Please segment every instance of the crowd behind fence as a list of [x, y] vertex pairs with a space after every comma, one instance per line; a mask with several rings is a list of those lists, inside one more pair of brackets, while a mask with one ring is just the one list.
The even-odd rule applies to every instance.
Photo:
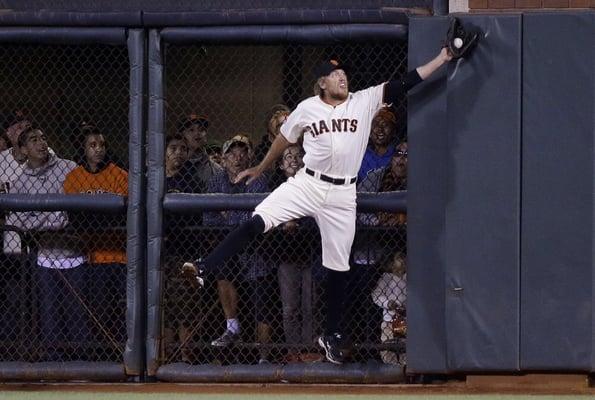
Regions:
[[[289, 113], [301, 99], [312, 95], [312, 67], [319, 61], [331, 58], [347, 61], [352, 92], [406, 73], [406, 48], [405, 44], [348, 44], [333, 46], [279, 45], [275, 46], [166, 46], [166, 135], [163, 165], [166, 193], [267, 193], [291, 177], [303, 166], [301, 145], [289, 146], [277, 163], [262, 178], [249, 186], [230, 183], [235, 174], [261, 160]], [[250, 211], [228, 209], [183, 215], [166, 214], [163, 223], [161, 318], [159, 363], [234, 364], [317, 362], [323, 358], [313, 339], [322, 331], [322, 283], [327, 278], [320, 259], [320, 239], [316, 223], [308, 218], [287, 223], [267, 234], [225, 265], [226, 276], [199, 292], [180, 277], [180, 265], [210, 251], [230, 229], [250, 216]], [[5, 62], [0, 68], [0, 85], [3, 91], [3, 123], [0, 138], [0, 181], [3, 194], [103, 194], [128, 195], [127, 113], [129, 64], [125, 47], [97, 45], [70, 46], [1, 45], [0, 55]], [[0, 299], [2, 361], [120, 361], [126, 340], [126, 216], [83, 211], [2, 211], [3, 248]], [[349, 312], [344, 322], [353, 345], [352, 361], [405, 365], [404, 342], [406, 335], [406, 215], [398, 212], [360, 213], [351, 259]], [[404, 100], [380, 111], [373, 124], [369, 148], [358, 176], [358, 192], [387, 192], [407, 190], [407, 148]]]

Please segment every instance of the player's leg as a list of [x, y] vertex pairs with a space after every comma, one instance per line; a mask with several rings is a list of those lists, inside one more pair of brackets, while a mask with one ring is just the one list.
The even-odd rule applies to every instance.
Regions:
[[[325, 332], [319, 339], [319, 343], [325, 350], [327, 359], [334, 363], [342, 363], [345, 357], [342, 346], [343, 336], [341, 326], [341, 321], [343, 317], [346, 294], [346, 289], [349, 267], [349, 257], [355, 234], [355, 200], [351, 201], [346, 201], [342, 204], [329, 205], [322, 208], [317, 216], [317, 220], [321, 233], [323, 257], [323, 266], [328, 269], [325, 287], [325, 301], [327, 306]], [[344, 196], [348, 198], [348, 193], [337, 192], [337, 197]]]
[[247, 221], [241, 224], [235, 229], [230, 232], [226, 237], [207, 257], [198, 259], [192, 262], [185, 262], [182, 267], [182, 273], [194, 286], [199, 287], [204, 286], [204, 274], [214, 274], [217, 280], [224, 279], [218, 269], [229, 259], [237, 254], [242, 250], [252, 241], [255, 236], [264, 232], [265, 224], [262, 218], [258, 215], [255, 215]]
[[226, 237], [207, 257], [198, 259], [193, 262], [186, 262], [182, 267], [182, 274], [195, 286], [200, 287], [204, 286], [204, 274], [217, 273], [217, 269], [231, 257], [237, 254], [242, 250], [258, 235], [284, 222], [312, 214], [317, 208], [316, 204], [311, 204], [318, 197], [316, 189], [307, 188], [307, 181], [295, 178], [291, 178], [275, 190], [257, 207], [251, 219], [243, 223], [230, 233]]
[[314, 216], [320, 208], [324, 199], [324, 192], [320, 190], [319, 183], [313, 180], [314, 179], [301, 170], [294, 177], [290, 178], [269, 195], [265, 200], [256, 207], [255, 214], [261, 216], [265, 223], [265, 232], [285, 222], [298, 219], [307, 216]]

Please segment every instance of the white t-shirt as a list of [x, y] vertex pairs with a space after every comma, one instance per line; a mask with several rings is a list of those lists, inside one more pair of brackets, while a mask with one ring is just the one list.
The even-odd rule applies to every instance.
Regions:
[[326, 103], [318, 96], [314, 96], [302, 101], [290, 115], [281, 128], [281, 133], [290, 143], [295, 143], [303, 133], [305, 155], [303, 159], [305, 166], [311, 169], [330, 176], [340, 178], [357, 176], [368, 142], [372, 121], [376, 113], [383, 105], [384, 83], [353, 93], [349, 93], [347, 100], [338, 106], [333, 106]]

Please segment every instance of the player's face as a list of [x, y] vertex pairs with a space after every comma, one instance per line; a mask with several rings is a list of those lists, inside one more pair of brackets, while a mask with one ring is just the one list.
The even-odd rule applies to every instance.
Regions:
[[394, 155], [391, 159], [391, 171], [393, 176], [397, 177], [402, 178], [406, 177], [407, 173], [408, 149], [407, 143], [403, 142], [398, 145], [395, 151]]
[[304, 166], [303, 159], [303, 152], [299, 146], [291, 146], [284, 150], [280, 168], [284, 173], [286, 177], [291, 177], [295, 175], [299, 169]]
[[21, 149], [26, 156], [28, 162], [33, 165], [38, 165], [44, 163], [48, 159], [49, 153], [47, 140], [44, 133], [40, 130], [36, 130], [28, 134], [28, 138], [25, 144]]
[[231, 147], [224, 156], [224, 162], [226, 170], [233, 175], [237, 174], [242, 171], [249, 167], [250, 159], [249, 148], [245, 145], [237, 144], [231, 146]]
[[390, 143], [393, 138], [394, 128], [393, 124], [389, 121], [381, 116], [378, 116], [373, 119], [371, 129], [371, 140], [374, 146], [386, 146]]
[[183, 135], [186, 140], [189, 149], [191, 153], [195, 152], [199, 149], [203, 148], [207, 141], [207, 133], [205, 129], [198, 125], [193, 125], [184, 131]]
[[89, 135], [86, 139], [84, 148], [85, 152], [85, 156], [88, 164], [92, 166], [95, 166], [103, 161], [105, 157], [106, 153], [106, 145], [105, 140], [103, 135]]
[[166, 168], [176, 170], [181, 168], [184, 163], [188, 158], [188, 148], [187, 144], [183, 141], [179, 140], [171, 140], [168, 144], [166, 150]]
[[342, 69], [338, 69], [333, 71], [327, 76], [325, 78], [321, 87], [325, 92], [325, 96], [326, 96], [332, 99], [341, 101], [346, 99], [348, 95], [348, 82], [347, 77], [345, 73]]

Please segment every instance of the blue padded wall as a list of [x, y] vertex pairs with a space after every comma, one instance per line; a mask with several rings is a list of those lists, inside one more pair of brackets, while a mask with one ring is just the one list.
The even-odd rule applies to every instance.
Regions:
[[593, 370], [594, 363], [593, 348], [593, 307], [594, 267], [593, 204], [594, 168], [593, 140], [595, 129], [595, 13], [591, 12], [528, 14], [524, 15], [523, 36], [524, 51], [523, 66], [523, 185], [521, 303], [521, 368], [526, 369], [558, 369]]

